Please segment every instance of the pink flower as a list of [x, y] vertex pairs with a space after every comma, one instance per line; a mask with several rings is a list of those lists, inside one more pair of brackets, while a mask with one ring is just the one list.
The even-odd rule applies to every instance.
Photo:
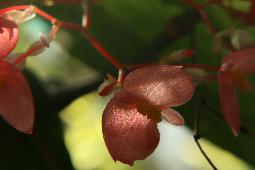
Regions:
[[15, 23], [0, 16], [0, 59], [1, 59], [7, 56], [15, 47], [18, 41], [18, 27]]
[[159, 142], [159, 132], [157, 128], [157, 123], [163, 118], [173, 125], [183, 125], [184, 121], [181, 115], [176, 111], [168, 107], [184, 105], [192, 96], [194, 91], [194, 87], [191, 81], [191, 77], [185, 73], [179, 68], [167, 65], [154, 65], [134, 70], [128, 74], [124, 82], [122, 90], [116, 93], [107, 105], [103, 113], [102, 124], [102, 129], [105, 143], [112, 157], [115, 161], [119, 161], [133, 166], [134, 161], [144, 159], [150, 155], [156, 148]]
[[221, 68], [218, 73], [219, 90], [220, 96], [221, 108], [225, 119], [235, 135], [237, 135], [239, 131], [240, 127], [240, 111], [236, 91], [236, 87], [239, 87], [245, 90], [250, 90], [253, 88], [246, 77], [251, 74], [255, 73], [255, 49], [247, 49], [249, 50], [244, 50], [232, 53], [224, 58], [222, 64]]
[[33, 126], [34, 120], [34, 111], [33, 98], [28, 84], [24, 76], [20, 70], [14, 65], [3, 60], [13, 49], [16, 45], [18, 40], [18, 27], [15, 23], [0, 16], [0, 115], [12, 126], [18, 130], [27, 133], [32, 133]]

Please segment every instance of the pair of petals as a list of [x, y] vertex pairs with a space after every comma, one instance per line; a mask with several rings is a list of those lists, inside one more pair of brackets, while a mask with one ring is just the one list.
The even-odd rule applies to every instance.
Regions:
[[4, 60], [15, 47], [18, 41], [18, 26], [12, 21], [6, 19], [0, 16], [0, 115], [12, 126], [18, 130], [25, 133], [32, 133], [33, 126], [34, 120], [34, 109], [33, 100], [30, 88], [24, 76], [20, 70], [16, 66], [9, 63]]
[[183, 104], [189, 100], [193, 95], [194, 89], [190, 76], [185, 73], [178, 68], [166, 65], [154, 65], [135, 70], [128, 74], [123, 85], [123, 90], [115, 94], [115, 95], [107, 105], [104, 111], [102, 121], [102, 127], [105, 143], [112, 157], [115, 161], [117, 160], [130, 165], [133, 165], [134, 161], [144, 159], [154, 151], [159, 142], [159, 132], [157, 128], [157, 122], [149, 118], [151, 114], [158, 111], [156, 109], [151, 109], [152, 112], [144, 115], [139, 109], [139, 105], [150, 106], [145, 110], [151, 111], [148, 108], [159, 108], [162, 117], [174, 125], [183, 125], [184, 121], [180, 114], [176, 111], [168, 108], [171, 106], [178, 106]]
[[247, 76], [247, 75], [255, 73], [255, 49], [247, 49], [249, 50], [244, 50], [232, 53], [223, 59], [223, 63], [221, 69], [218, 73], [219, 90], [220, 96], [221, 108], [225, 119], [235, 136], [236, 135], [237, 135], [240, 129], [240, 110], [237, 96], [236, 91], [236, 86], [238, 85], [236, 82], [240, 81], [236, 75], [235, 74], [235, 73], [239, 73], [242, 75]]

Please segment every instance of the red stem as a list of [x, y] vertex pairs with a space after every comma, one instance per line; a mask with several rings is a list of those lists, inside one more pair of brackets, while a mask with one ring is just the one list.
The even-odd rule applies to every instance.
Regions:
[[89, 33], [84, 31], [85, 32], [82, 32], [84, 37], [85, 37], [90, 44], [107, 60], [113, 65], [117, 68], [121, 70], [125, 68], [125, 66], [114, 58], [98, 41], [90, 34]]
[[183, 0], [185, 4], [187, 4], [195, 8], [199, 11], [200, 15], [202, 18], [204, 22], [207, 26], [211, 32], [212, 34], [216, 34], [217, 33], [216, 29], [210, 20], [208, 16], [205, 11], [204, 7], [199, 3], [192, 0]]
[[[49, 21], [53, 24], [59, 24], [60, 27], [64, 27], [64, 28], [73, 30], [81, 32], [83, 35], [92, 46], [107, 60], [114, 66], [119, 69], [123, 69], [125, 68], [123, 64], [122, 64], [111, 55], [95, 38], [87, 32], [86, 31], [87, 25], [86, 28], [85, 28], [78, 24], [67, 22], [63, 22], [59, 20], [45, 12], [36, 7], [28, 5], [22, 5], [18, 6], [14, 6], [6, 8], [0, 10], [0, 15], [12, 10], [25, 10], [31, 7], [33, 7], [36, 13], [42, 17]], [[27, 51], [16, 60], [15, 63], [19, 63], [20, 62], [29, 55], [33, 53], [33, 51]], [[89, 11], [89, 16], [90, 18], [91, 14]]]
[[19, 56], [13, 63], [13, 64], [17, 65], [18, 64], [26, 58], [31, 55], [36, 51], [35, 49], [31, 49], [27, 51]]

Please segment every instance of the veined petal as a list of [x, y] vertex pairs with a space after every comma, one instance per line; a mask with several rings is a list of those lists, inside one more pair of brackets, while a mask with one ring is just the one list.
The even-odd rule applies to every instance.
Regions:
[[0, 59], [3, 58], [9, 54], [15, 47], [18, 41], [18, 26], [12, 21], [6, 19], [0, 16]]
[[28, 84], [26, 80], [21, 71], [16, 68], [15, 66], [8, 63], [2, 60], [0, 63], [0, 115], [12, 126], [18, 130], [27, 133], [32, 133], [33, 126], [34, 122], [34, 111], [33, 98]]
[[168, 122], [174, 125], [181, 126], [185, 125], [184, 124], [184, 120], [182, 116], [181, 116], [179, 112], [173, 109], [169, 108], [169, 109], [162, 110], [161, 114], [164, 119]]
[[226, 121], [232, 130], [235, 136], [236, 135], [237, 135], [239, 131], [240, 127], [240, 110], [238, 102], [238, 98], [237, 98], [235, 86], [233, 81], [232, 80], [231, 73], [229, 72], [220, 71], [218, 74], [219, 88], [220, 97], [221, 107], [224, 117]]
[[103, 113], [102, 124], [102, 129], [105, 143], [107, 147], [110, 154], [115, 161], [120, 161], [126, 164], [133, 165], [135, 160], [142, 160], [149, 156], [153, 152], [157, 146], [159, 142], [159, 137], [160, 137], [156, 122], [155, 122], [143, 115], [138, 112], [135, 104], [131, 103], [127, 100], [127, 93], [123, 92], [117, 92], [115, 95], [107, 105]]
[[194, 86], [192, 83], [191, 77], [180, 69], [173, 66], [167, 65], [151, 65], [153, 66], [144, 67], [133, 71], [128, 74], [124, 82], [123, 89], [137, 96], [142, 97], [150, 103], [154, 105], [159, 106], [162, 108], [167, 108], [171, 106], [177, 106], [181, 105], [185, 103], [192, 97], [194, 90]]

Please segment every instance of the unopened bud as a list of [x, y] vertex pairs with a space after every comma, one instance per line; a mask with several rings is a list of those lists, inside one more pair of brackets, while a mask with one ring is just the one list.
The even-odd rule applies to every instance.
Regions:
[[183, 71], [190, 75], [192, 77], [192, 81], [194, 85], [198, 85], [202, 83], [206, 78], [208, 75], [209, 74], [202, 69], [198, 68], [186, 68], [184, 69], [183, 70]]
[[28, 51], [32, 51], [32, 54], [31, 52], [30, 56], [34, 56], [42, 53], [45, 49], [45, 44], [41, 41], [36, 41], [32, 44], [31, 45], [28, 50]]
[[255, 45], [255, 43], [253, 39], [252, 40], [252, 36], [249, 32], [241, 30], [238, 30], [234, 31], [231, 37], [231, 41], [232, 45], [236, 50], [240, 50], [247, 47], [254, 45]]
[[49, 37], [44, 34], [45, 33], [40, 32], [39, 37], [41, 41], [44, 45], [45, 47], [49, 48], [50, 44], [50, 40]]
[[173, 52], [166, 56], [162, 58], [161, 57], [160, 63], [164, 64], [168, 64], [178, 62], [184, 60], [184, 59], [193, 55], [194, 51], [190, 49], [180, 49], [182, 50], [178, 50]]
[[218, 32], [214, 37], [213, 43], [212, 46], [213, 52], [216, 53], [223, 49], [224, 49], [225, 43], [229, 43], [230, 45], [230, 42], [227, 42], [223, 40], [230, 37], [231, 37], [231, 36], [235, 30], [233, 27], [232, 28]]
[[3, 16], [8, 19], [13, 21], [17, 24], [21, 24], [32, 19], [36, 16], [36, 13], [34, 12], [34, 8], [32, 5], [31, 7], [23, 11], [17, 10], [13, 10], [6, 12]]

